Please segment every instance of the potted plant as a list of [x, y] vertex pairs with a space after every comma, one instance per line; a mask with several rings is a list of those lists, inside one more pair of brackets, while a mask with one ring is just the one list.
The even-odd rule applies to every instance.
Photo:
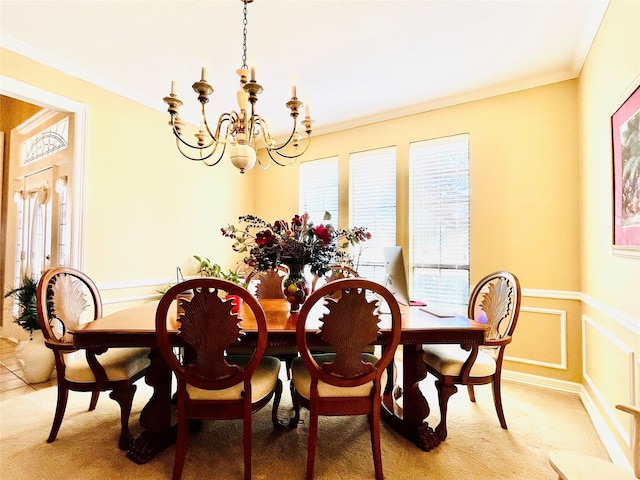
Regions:
[[18, 324], [29, 333], [29, 340], [21, 341], [16, 347], [16, 357], [23, 370], [26, 381], [32, 384], [47, 381], [51, 376], [56, 362], [52, 351], [46, 347], [38, 318], [36, 303], [36, 295], [37, 283], [30, 275], [24, 275], [19, 286], [6, 292], [4, 297], [13, 299], [18, 311], [14, 316], [14, 322]]
[[5, 298], [12, 297], [18, 308], [18, 313], [14, 317], [14, 322], [18, 324], [32, 336], [34, 330], [40, 330], [40, 325], [38, 320], [36, 304], [36, 296], [37, 282], [28, 275], [24, 275], [21, 284], [17, 287], [5, 293]]
[[221, 278], [232, 282], [245, 288], [248, 286], [245, 280], [237, 270], [235, 271], [230, 269], [225, 273], [220, 265], [212, 262], [209, 258], [203, 258], [194, 254], [194, 258], [199, 262], [198, 271], [202, 276], [207, 277]]
[[[226, 272], [224, 272], [219, 264], [213, 262], [208, 258], [203, 258], [194, 254], [194, 258], [199, 262], [199, 267], [198, 272], [204, 277], [211, 277], [225, 279], [245, 288], [247, 288], [247, 283], [237, 270], [235, 271], [230, 269]], [[239, 312], [241, 305], [241, 298], [235, 295], [229, 295], [226, 297], [231, 298], [234, 306], [233, 310], [234, 314]]]

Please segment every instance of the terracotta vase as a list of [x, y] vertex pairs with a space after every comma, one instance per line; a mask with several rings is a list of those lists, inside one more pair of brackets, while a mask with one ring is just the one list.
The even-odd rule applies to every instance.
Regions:
[[52, 350], [45, 346], [43, 334], [41, 330], [33, 330], [30, 340], [21, 341], [15, 348], [16, 358], [21, 366], [24, 373], [24, 377], [27, 382], [31, 384], [41, 383], [49, 380], [55, 366], [55, 359]]

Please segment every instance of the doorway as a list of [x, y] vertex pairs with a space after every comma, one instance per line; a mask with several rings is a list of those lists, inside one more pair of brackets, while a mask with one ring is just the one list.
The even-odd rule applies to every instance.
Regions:
[[[0, 171], [2, 178], [0, 193], [2, 208], [0, 212], [2, 231], [0, 238], [0, 283], [3, 292], [14, 286], [22, 274], [27, 273], [37, 277], [41, 271], [51, 266], [64, 265], [83, 269], [83, 226], [85, 194], [84, 183], [87, 109], [85, 105], [7, 77], [0, 76], [0, 95], [31, 105], [37, 113], [14, 130], [10, 136], [4, 121], [2, 126], [6, 145]], [[10, 302], [4, 301], [0, 314], [0, 336], [19, 340], [25, 335], [13, 321]], [[6, 110], [2, 103], [2, 117], [6, 119], [14, 112]], [[24, 158], [30, 148], [32, 158], [25, 165]], [[66, 136], [66, 146], [59, 143]]]

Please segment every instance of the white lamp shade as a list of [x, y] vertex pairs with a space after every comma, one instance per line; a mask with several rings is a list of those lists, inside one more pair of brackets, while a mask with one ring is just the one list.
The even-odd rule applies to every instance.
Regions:
[[251, 169], [255, 166], [256, 160], [256, 154], [252, 147], [245, 144], [239, 144], [239, 143], [232, 146], [230, 150], [230, 158], [233, 165], [240, 170], [241, 173]]

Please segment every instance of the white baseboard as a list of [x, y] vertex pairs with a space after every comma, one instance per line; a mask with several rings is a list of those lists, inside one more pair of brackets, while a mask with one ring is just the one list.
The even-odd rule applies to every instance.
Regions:
[[577, 383], [554, 379], [535, 375], [517, 372], [513, 371], [503, 370], [502, 375], [503, 379], [528, 385], [535, 386], [571, 393], [580, 396], [582, 389], [581, 385]]

